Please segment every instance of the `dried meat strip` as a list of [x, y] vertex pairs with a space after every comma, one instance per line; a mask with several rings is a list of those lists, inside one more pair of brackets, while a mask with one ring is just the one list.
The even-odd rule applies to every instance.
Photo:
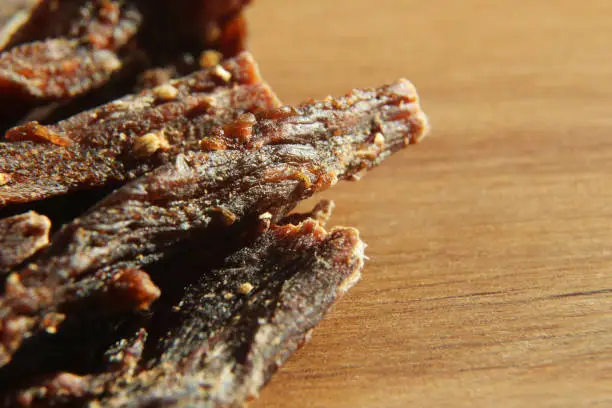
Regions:
[[[179, 253], [145, 267], [146, 273], [155, 286], [163, 290], [163, 294], [147, 311], [130, 310], [129, 304], [135, 305], [138, 299], [144, 300], [157, 294], [150, 290], [151, 285], [130, 285], [130, 273], [108, 283], [97, 292], [91, 293], [85, 298], [78, 298], [76, 302], [63, 308], [62, 313], [53, 313], [44, 322], [46, 329], [26, 339], [8, 364], [0, 368], [0, 398], [12, 390], [21, 389], [32, 382], [52, 378], [55, 372], [69, 372], [78, 374], [108, 372], [121, 375], [131, 363], [120, 358], [133, 334], [139, 332], [139, 328], [146, 326], [149, 338], [156, 339], [166, 334], [172, 322], [175, 308], [185, 294], [185, 289], [199, 280], [203, 271], [219, 268], [228, 256], [240, 249], [252, 244], [269, 224], [253, 218], [252, 222], [243, 222], [219, 229], [209, 239], [201, 240], [193, 239], [183, 245]], [[118, 339], [125, 339], [114, 346]], [[83, 327], [91, 328], [84, 332]], [[140, 276], [146, 278], [143, 272]]]
[[119, 3], [108, 0], [96, 1], [96, 7], [88, 7], [81, 11], [82, 17], [71, 28], [69, 37], [48, 39], [16, 46], [0, 54], [0, 89], [4, 98], [49, 100], [70, 98], [88, 91], [107, 81], [111, 74], [121, 68], [121, 62], [115, 51], [125, 45], [138, 31], [141, 16], [134, 8], [122, 8]]
[[[72, 38], [79, 29], [88, 26], [95, 8], [101, 8], [108, 15], [115, 13], [119, 4], [124, 4], [137, 10], [144, 18], [146, 24], [139, 42], [144, 49], [150, 46], [165, 47], [162, 54], [172, 47], [181, 52], [193, 51], [200, 52], [208, 48], [220, 50], [225, 57], [231, 57], [244, 50], [246, 33], [244, 29], [244, 22], [239, 23], [240, 29], [236, 26], [238, 20], [242, 20], [242, 10], [252, 1], [248, 0], [182, 0], [178, 2], [170, 0], [126, 0], [121, 2], [110, 0], [4, 0], [0, 8], [0, 50], [7, 49], [17, 45], [43, 40], [49, 38]], [[195, 47], [190, 50], [189, 46]]]
[[12, 268], [21, 263], [48, 244], [49, 240], [49, 233], [51, 226], [50, 220], [46, 217], [31, 211], [27, 213], [6, 218], [0, 220], [0, 277]]
[[153, 405], [214, 407], [237, 406], [257, 396], [259, 391], [276, 371], [309, 337], [312, 330], [337, 299], [358, 281], [364, 260], [363, 245], [356, 230], [349, 228], [337, 228], [328, 232], [310, 219], [299, 226], [290, 225], [272, 228], [251, 246], [232, 255], [221, 268], [205, 274], [201, 282], [188, 291], [175, 318], [182, 323], [161, 343], [164, 351], [156, 366], [135, 375], [131, 381], [117, 381], [106, 385], [110, 396], [101, 400], [102, 406], [115, 407], [129, 406], [144, 407]]
[[243, 145], [241, 149], [191, 153], [177, 156], [175, 163], [162, 166], [116, 191], [87, 213], [65, 226], [56, 234], [50, 247], [22, 270], [16, 271], [0, 302], [1, 334], [6, 362], [25, 336], [34, 330], [47, 315], [76, 296], [86, 297], [92, 281], [102, 284], [127, 268], [139, 268], [162, 257], [187, 240], [204, 235], [211, 226], [223, 224], [230, 225], [243, 218], [271, 213], [273, 222], [283, 217], [297, 202], [334, 185], [338, 180], [354, 178], [406, 145], [419, 141], [427, 132], [427, 120], [420, 108], [415, 88], [405, 79], [393, 84], [374, 90], [356, 90], [343, 98], [309, 103], [293, 108], [285, 107], [255, 115], [247, 122], [241, 119], [227, 128], [219, 143], [223, 144], [231, 138]]
[[77, 22], [82, 18], [88, 18], [80, 11], [86, 11], [89, 5], [95, 4], [95, 1], [87, 0], [9, 0], [8, 5], [4, 6], [5, 0], [1, 9], [7, 17], [2, 19], [2, 28], [0, 32], [0, 50], [6, 50], [19, 45], [52, 38], [65, 38], [70, 37]]
[[[282, 364], [309, 339], [312, 330], [337, 300], [359, 280], [364, 260], [364, 245], [354, 228], [335, 228], [327, 231], [316, 221], [308, 219], [298, 225], [272, 226], [252, 243], [228, 256], [220, 266], [211, 270], [204, 267], [196, 276], [201, 276], [170, 309], [163, 320], [152, 320], [164, 335], [156, 338], [144, 327], [136, 331], [134, 335], [119, 341], [106, 353], [107, 373], [78, 375], [68, 372], [49, 374], [7, 397], [4, 402], [6, 407], [16, 400], [27, 406], [60, 406], [76, 402], [111, 407], [192, 406], [207, 407], [241, 406], [244, 402], [257, 397], [259, 391]], [[185, 264], [178, 261], [169, 272], [176, 275], [185, 275]], [[196, 264], [187, 269], [201, 269]]]
[[[98, 91], [92, 94], [93, 100], [83, 102], [88, 106], [95, 106], [135, 90], [151, 88], [164, 83], [171, 79], [183, 76], [203, 68], [215, 65], [221, 60], [234, 57], [246, 49], [247, 29], [242, 13], [251, 0], [183, 0], [179, 2], [171, 0], [134, 0], [133, 2], [143, 16], [143, 24], [137, 35], [133, 52], [126, 54], [124, 64], [126, 68], [117, 76], [123, 79], [119, 82], [109, 83], [104, 89], [107, 93], [100, 96]], [[68, 107], [51, 113], [50, 118], [65, 118], [63, 111], [74, 112], [74, 107]]]
[[39, 0], [25, 4], [8, 4], [6, 10], [20, 9], [19, 14], [5, 24], [0, 35], [0, 83], [0, 103], [11, 109], [4, 109], [0, 115], [0, 125], [3, 130], [17, 121], [30, 120], [54, 121], [62, 119], [87, 107], [96, 106], [131, 92], [139, 84], [151, 83], [144, 79], [155, 72], [164, 72], [158, 83], [193, 72], [200, 67], [201, 56], [204, 51], [215, 50], [222, 59], [232, 57], [245, 49], [246, 27], [241, 13], [249, 0], [183, 0], [178, 2], [167, 0], [77, 0], [71, 1]]
[[115, 54], [107, 50], [89, 50], [78, 47], [77, 42], [59, 39], [53, 39], [14, 48], [10, 51], [0, 55], [0, 91], [5, 101], [9, 97], [15, 100], [39, 99], [44, 100], [69, 98], [90, 90], [106, 82], [112, 73], [121, 67], [121, 63]]
[[[94, 0], [86, 2], [59, 2], [62, 6], [54, 10], [54, 4], [59, 6], [57, 1], [39, 1], [25, 26], [32, 28], [39, 37], [38, 41], [22, 42], [18, 40], [23, 32], [19, 30], [9, 39], [4, 36], [6, 50], [0, 54], [0, 102], [4, 108], [0, 116], [0, 124], [3, 129], [24, 116], [30, 110], [40, 105], [54, 101], [66, 101], [87, 93], [105, 84], [123, 65], [123, 60], [117, 53], [133, 39], [141, 23], [141, 16], [137, 10], [129, 5], [122, 5], [120, 1], [104, 0]], [[75, 17], [70, 13], [63, 13], [65, 7], [71, 9], [80, 4]], [[47, 20], [47, 18], [64, 17], [70, 15], [67, 21]], [[55, 38], [48, 35], [56, 29], [63, 35]], [[38, 19], [43, 21], [34, 24]]]
[[268, 85], [263, 82], [255, 62], [250, 54], [243, 53], [234, 58], [226, 60], [221, 64], [168, 83], [79, 114], [53, 125], [46, 126], [33, 122], [10, 129], [5, 136], [11, 143], [0, 143], [0, 173], [8, 180], [0, 188], [0, 207], [12, 204], [29, 202], [82, 189], [115, 186], [140, 176], [154, 168], [173, 160], [179, 153], [219, 148], [216, 135], [223, 135], [225, 126], [246, 114], [279, 107], [280, 103]]

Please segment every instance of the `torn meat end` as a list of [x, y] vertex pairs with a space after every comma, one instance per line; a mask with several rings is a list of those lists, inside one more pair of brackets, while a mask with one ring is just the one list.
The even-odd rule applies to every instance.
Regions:
[[151, 304], [161, 295], [161, 291], [151, 280], [150, 276], [144, 271], [132, 268], [126, 268], [113, 275], [106, 291], [105, 298], [113, 303], [107, 306], [108, 310], [144, 310], [149, 308]]
[[51, 226], [50, 220], [46, 217], [35, 212], [31, 211], [24, 214], [14, 216], [6, 218], [0, 219], [0, 275], [4, 274], [13, 267], [20, 264], [47, 245], [49, 241], [49, 233]]
[[335, 207], [335, 203], [331, 200], [320, 200], [316, 205], [311, 211], [304, 213], [293, 213], [288, 215], [278, 222], [280, 225], [291, 224], [298, 224], [308, 219], [313, 219], [317, 221], [323, 226], [325, 226], [331, 217], [332, 212]]

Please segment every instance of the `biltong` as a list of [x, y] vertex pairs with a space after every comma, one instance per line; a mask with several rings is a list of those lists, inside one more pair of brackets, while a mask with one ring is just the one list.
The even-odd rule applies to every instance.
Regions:
[[19, 10], [12, 19], [2, 18], [5, 23], [0, 34], [0, 100], [5, 107], [0, 115], [0, 129], [6, 129], [9, 124], [26, 118], [40, 120], [56, 120], [76, 111], [82, 111], [85, 106], [95, 106], [130, 92], [138, 84], [139, 78], [156, 69], [168, 73], [166, 79], [187, 74], [199, 68], [202, 53], [210, 49], [220, 51], [220, 57], [232, 57], [245, 48], [246, 27], [240, 13], [249, 1], [197, 0], [170, 1], [166, 0], [77, 0], [71, 1], [39, 0], [31, 2], [5, 5], [4, 16], [12, 10]]
[[231, 138], [237, 147], [227, 150], [179, 154], [173, 163], [161, 166], [117, 190], [89, 211], [65, 226], [55, 235], [49, 247], [22, 269], [13, 271], [0, 302], [0, 337], [5, 364], [25, 337], [45, 327], [45, 317], [60, 310], [63, 305], [98, 291], [129, 267], [139, 269], [166, 256], [186, 241], [203, 237], [212, 225], [230, 225], [244, 218], [270, 214], [272, 223], [278, 221], [301, 200], [336, 184], [338, 180], [355, 178], [404, 146], [419, 141], [427, 132], [427, 121], [419, 105], [415, 88], [405, 79], [393, 84], [378, 89], [356, 90], [342, 98], [306, 103], [297, 107], [284, 107], [251, 115], [249, 122], [241, 119], [229, 125], [218, 143], [223, 144]]
[[323, 200], [307, 214], [290, 213], [298, 202], [343, 180], [355, 180], [394, 152], [425, 137], [428, 125], [413, 87], [406, 79], [377, 89], [355, 90], [345, 96], [283, 107], [262, 79], [250, 54], [240, 53], [245, 47], [246, 25], [241, 13], [250, 0], [6, 0], [0, 6], [0, 123], [0, 218], [0, 314], [0, 406], [217, 407], [240, 406], [249, 401], [301, 344], [337, 299], [359, 279], [365, 250], [356, 230], [349, 228], [324, 229], [334, 204]]
[[251, 118], [248, 114], [277, 107], [281, 104], [268, 85], [262, 81], [256, 64], [250, 54], [244, 53], [213, 67], [118, 100], [79, 114], [53, 125], [42, 125], [34, 121], [10, 129], [5, 136], [8, 142], [0, 142], [0, 173], [6, 180], [0, 187], [0, 207], [12, 204], [34, 201], [78, 190], [120, 185], [172, 160], [181, 153], [232, 147], [232, 136], [223, 134], [225, 127], [240, 118]]
[[0, 219], [0, 278], [11, 268], [20, 264], [39, 250], [47, 245], [49, 241], [49, 234], [51, 223], [47, 217], [31, 211], [26, 213], [6, 218]]
[[[37, 2], [30, 14], [30, 20], [14, 32], [10, 38], [5, 38], [5, 51], [0, 54], [0, 100], [4, 107], [1, 117], [4, 123], [19, 119], [29, 109], [51, 101], [67, 100], [91, 91], [106, 83], [114, 72], [122, 69], [122, 61], [117, 52], [134, 37], [140, 25], [141, 16], [134, 7], [110, 0], [94, 0], [87, 2], [59, 2], [50, 0]], [[66, 23], [42, 24], [38, 19], [62, 16], [71, 15]], [[21, 42], [25, 38], [29, 38], [33, 31], [37, 41]], [[72, 12], [75, 5], [83, 5], [72, 13], [63, 13], [67, 7]], [[55, 37], [49, 31], [57, 32], [62, 36]], [[54, 10], [53, 3], [58, 6]]]
[[[364, 245], [354, 228], [333, 228], [328, 232], [317, 221], [308, 218], [298, 225], [271, 226], [250, 244], [229, 255], [219, 267], [193, 274], [202, 277], [188, 287], [181, 299], [172, 306], [164, 321], [155, 322], [168, 330], [160, 337], [151, 337], [147, 326], [136, 330], [133, 335], [120, 340], [105, 353], [106, 369], [101, 373], [79, 374], [68, 372], [50, 373], [5, 397], [5, 406], [18, 401], [25, 406], [59, 406], [76, 402], [80, 405], [115, 407], [188, 406], [213, 407], [241, 406], [244, 402], [257, 397], [259, 391], [276, 371], [310, 336], [312, 330], [337, 300], [359, 280], [364, 259]], [[183, 275], [186, 269], [197, 269], [201, 267], [178, 261], [168, 273]]]

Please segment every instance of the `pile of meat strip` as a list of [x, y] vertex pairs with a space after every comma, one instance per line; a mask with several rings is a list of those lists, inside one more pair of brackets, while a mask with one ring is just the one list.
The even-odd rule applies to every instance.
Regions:
[[253, 57], [245, 49], [245, 23], [241, 13], [249, 0], [3, 0], [0, 10], [0, 125], [3, 136], [0, 151], [0, 407], [236, 407], [254, 398], [276, 370], [299, 348], [332, 305], [358, 281], [364, 261], [364, 245], [355, 228], [325, 228], [334, 203], [323, 201], [308, 213], [290, 213], [299, 202], [344, 180], [354, 180], [395, 152], [424, 138], [428, 126], [413, 85], [405, 79], [374, 89], [356, 89], [344, 96], [290, 106], [283, 105], [260, 75]]

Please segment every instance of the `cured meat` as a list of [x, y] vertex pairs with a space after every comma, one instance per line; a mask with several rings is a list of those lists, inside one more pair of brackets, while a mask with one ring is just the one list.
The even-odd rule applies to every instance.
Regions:
[[364, 246], [356, 230], [349, 228], [333, 228], [328, 232], [316, 221], [307, 219], [299, 225], [272, 226], [250, 244], [232, 253], [217, 268], [207, 269], [196, 263], [176, 262], [168, 272], [180, 276], [188, 275], [201, 276], [165, 314], [160, 310], [154, 311], [163, 318], [150, 320], [164, 336], [152, 336], [150, 327], [137, 328], [132, 335], [118, 341], [106, 354], [106, 370], [100, 374], [50, 373], [5, 397], [5, 407], [17, 401], [27, 406], [71, 404], [76, 401], [84, 405], [112, 407], [188, 406], [211, 407], [239, 406], [247, 400], [257, 397], [259, 390], [282, 364], [309, 338], [311, 331], [336, 301], [359, 280], [364, 258]]
[[16, 216], [0, 219], [0, 276], [11, 268], [21, 263], [48, 244], [51, 224], [48, 218], [32, 211]]
[[[66, 29], [65, 38], [49, 38], [48, 33], [39, 33], [40, 41], [18, 45], [0, 54], [0, 87], [3, 97], [30, 99], [60, 99], [73, 97], [88, 91], [106, 82], [112, 73], [121, 67], [121, 62], [115, 52], [127, 43], [136, 33], [140, 24], [141, 17], [137, 10], [129, 6], [121, 7], [118, 1], [101, 0], [92, 2], [82, 8], [75, 19]], [[59, 25], [47, 24], [39, 24], [36, 29], [50, 28], [58, 29]]]
[[312, 330], [339, 297], [358, 281], [364, 259], [364, 245], [354, 228], [324, 229], [334, 202], [322, 201], [306, 214], [290, 213], [299, 202], [344, 180], [354, 180], [401, 148], [421, 140], [429, 130], [414, 87], [406, 79], [375, 89], [357, 89], [345, 96], [284, 107], [261, 77], [251, 55], [245, 53], [246, 25], [241, 13], [250, 0], [6, 0], [0, 6], [0, 126], [0, 232], [0, 407], [238, 407], [255, 397], [272, 375], [309, 337]]
[[[202, 0], [158, 1], [142, 0], [55, 0], [19, 1], [14, 0], [0, 8], [0, 21], [5, 23], [0, 33], [0, 85], [0, 103], [7, 106], [0, 115], [0, 127], [6, 129], [10, 124], [20, 120], [56, 120], [131, 92], [142, 77], [155, 71], [166, 72], [161, 82], [198, 70], [201, 53], [216, 49], [225, 58], [237, 55], [245, 47], [246, 27], [240, 13], [249, 1]], [[7, 16], [11, 11], [16, 12], [10, 20]]]
[[204, 275], [202, 280], [186, 293], [176, 317], [181, 323], [162, 342], [163, 353], [152, 368], [141, 372], [130, 381], [116, 381], [109, 386], [110, 396], [102, 399], [102, 406], [119, 407], [127, 405], [144, 407], [162, 403], [168, 406], [193, 406], [212, 407], [235, 406], [257, 396], [259, 391], [277, 369], [308, 339], [310, 332], [338, 298], [358, 281], [363, 263], [363, 245], [354, 229], [333, 229], [328, 233], [314, 221], [308, 220], [297, 226], [273, 227], [268, 233], [264, 233], [254, 244], [230, 256], [222, 267]]
[[342, 98], [307, 103], [297, 107], [284, 107], [250, 116], [248, 121], [241, 118], [226, 128], [218, 144], [235, 143], [236, 148], [178, 155], [174, 163], [162, 166], [117, 190], [85, 214], [64, 227], [55, 235], [49, 248], [25, 267], [14, 272], [0, 302], [0, 334], [6, 363], [24, 338], [37, 329], [49, 313], [54, 313], [65, 304], [98, 291], [127, 269], [139, 269], [166, 256], [186, 241], [206, 237], [212, 228], [269, 213], [273, 223], [283, 217], [297, 202], [334, 185], [338, 180], [354, 178], [403, 147], [420, 140], [427, 132], [426, 118], [420, 108], [414, 87], [405, 79], [377, 89], [354, 91]]
[[267, 84], [263, 82], [253, 59], [247, 52], [213, 67], [82, 113], [53, 125], [46, 126], [33, 122], [10, 129], [5, 136], [10, 142], [0, 143], [0, 172], [8, 179], [0, 188], [0, 206], [34, 201], [77, 190], [120, 185], [174, 159], [179, 153], [225, 148], [231, 140], [220, 147], [219, 136], [223, 141], [224, 127], [246, 114], [279, 107], [280, 103]]

